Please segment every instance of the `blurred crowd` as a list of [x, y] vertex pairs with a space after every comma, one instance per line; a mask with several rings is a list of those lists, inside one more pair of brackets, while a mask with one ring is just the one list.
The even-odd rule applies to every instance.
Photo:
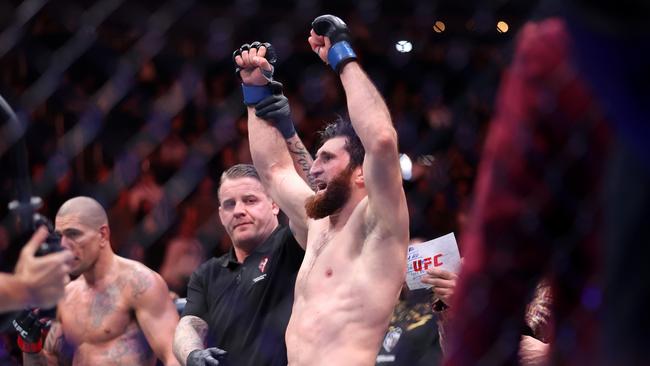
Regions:
[[[218, 220], [217, 182], [222, 171], [233, 164], [251, 161], [240, 89], [232, 66], [231, 53], [243, 40], [256, 39], [273, 43], [279, 55], [275, 76], [283, 83], [298, 131], [310, 151], [315, 152], [316, 130], [345, 111], [344, 95], [335, 75], [320, 64], [306, 43], [310, 14], [323, 10], [316, 6], [293, 9], [295, 17], [287, 21], [282, 4], [247, 13], [241, 2], [225, 5], [195, 4], [186, 9], [175, 3], [130, 2], [121, 4], [92, 30], [87, 29], [93, 20], [86, 16], [95, 5], [69, 2], [45, 5], [15, 33], [10, 33], [17, 18], [1, 18], [4, 35], [15, 35], [14, 46], [0, 54], [0, 91], [24, 122], [33, 195], [43, 197], [42, 213], [52, 219], [61, 203], [74, 196], [87, 195], [97, 198], [107, 209], [116, 253], [138, 260], [161, 273], [173, 291], [183, 297], [188, 276], [206, 258], [226, 252], [231, 245]], [[431, 238], [458, 231], [464, 219], [500, 72], [508, 61], [509, 34], [492, 35], [477, 43], [466, 31], [437, 33], [416, 12], [426, 13], [424, 2], [408, 16], [389, 16], [384, 8], [381, 18], [351, 6], [338, 9], [349, 23], [359, 57], [386, 100], [399, 135], [400, 152], [409, 156], [413, 164], [410, 179], [404, 181], [409, 206], [412, 237]], [[10, 149], [1, 154], [0, 201], [0, 267], [10, 271], [19, 249], [6, 204], [15, 198], [15, 161]], [[394, 48], [395, 27], [414, 44], [413, 52], [401, 53]], [[16, 11], [20, 3], [4, 5]], [[81, 40], [87, 32], [92, 33], [88, 42]], [[2, 146], [11, 146], [8, 136]]]

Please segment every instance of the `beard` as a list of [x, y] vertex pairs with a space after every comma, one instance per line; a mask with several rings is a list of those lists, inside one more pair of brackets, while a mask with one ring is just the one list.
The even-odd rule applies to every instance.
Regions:
[[353, 169], [347, 168], [336, 176], [328, 183], [324, 193], [315, 195], [308, 198], [305, 203], [306, 214], [309, 218], [316, 219], [320, 219], [332, 215], [342, 208], [349, 198], [351, 194], [351, 189], [349, 185], [349, 179], [352, 175]]

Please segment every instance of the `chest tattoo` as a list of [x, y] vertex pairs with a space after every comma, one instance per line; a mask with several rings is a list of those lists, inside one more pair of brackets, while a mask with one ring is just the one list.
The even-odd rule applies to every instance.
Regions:
[[148, 345], [147, 341], [142, 332], [138, 331], [130, 331], [125, 334], [110, 348], [103, 353], [106, 358], [111, 360], [115, 365], [144, 364], [153, 356], [153, 351]]
[[124, 279], [120, 277], [112, 284], [108, 285], [105, 290], [97, 293], [94, 296], [89, 310], [92, 327], [95, 328], [99, 327], [103, 322], [105, 317], [116, 309], [117, 303], [120, 293], [124, 290], [125, 284]]

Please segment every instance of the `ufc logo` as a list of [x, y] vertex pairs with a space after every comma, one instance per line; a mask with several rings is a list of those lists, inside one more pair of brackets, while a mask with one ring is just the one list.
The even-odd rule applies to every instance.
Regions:
[[19, 333], [22, 338], [27, 338], [28, 336], [28, 332], [17, 323], [16, 320], [13, 320], [12, 323], [15, 328]]
[[443, 254], [438, 254], [432, 257], [427, 257], [423, 259], [412, 261], [412, 266], [414, 271], [417, 272], [424, 270], [426, 270], [433, 265], [433, 267], [437, 267], [442, 265], [443, 263], [441, 259], [442, 255]]

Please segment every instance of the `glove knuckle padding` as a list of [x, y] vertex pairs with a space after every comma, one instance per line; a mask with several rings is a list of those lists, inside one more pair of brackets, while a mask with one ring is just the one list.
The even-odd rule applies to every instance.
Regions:
[[275, 64], [277, 61], [277, 54], [274, 47], [270, 44], [270, 43], [266, 42], [261, 44], [262, 47], [263, 45], [266, 49], [266, 53], [265, 57], [270, 64], [275, 66]]
[[327, 36], [330, 40], [331, 46], [327, 53], [327, 63], [336, 71], [340, 73], [344, 65], [351, 61], [356, 59], [356, 55], [353, 50], [350, 44], [350, 38], [347, 26], [340, 18], [332, 15], [323, 15], [316, 18], [312, 23], [312, 27], [316, 33], [322, 36]]
[[317, 17], [312, 23], [312, 27], [317, 35], [325, 36], [329, 37], [332, 44], [342, 41], [350, 41], [349, 31], [345, 22], [337, 16], [327, 14]]
[[241, 55], [243, 51], [247, 51], [250, 49], [250, 45], [248, 44], [244, 44], [234, 51], [233, 54], [232, 58], [234, 63], [235, 61], [236, 56], [237, 56]]
[[250, 44], [244, 44], [233, 52], [233, 63], [235, 60], [236, 56], [241, 55], [243, 51], [248, 51], [254, 48], [258, 50], [262, 47], [266, 47], [266, 53], [265, 57], [270, 64], [274, 65], [277, 60], [277, 54], [274, 47], [268, 42], [262, 42], [256, 41]]
[[240, 73], [242, 69], [236, 62], [235, 60], [237, 56], [241, 55], [243, 51], [248, 51], [253, 48], [258, 49], [258, 51], [260, 47], [266, 47], [266, 53], [264, 57], [267, 61], [272, 66], [271, 71], [263, 70], [265, 77], [272, 78], [274, 66], [277, 61], [277, 54], [274, 48], [271, 44], [267, 42], [262, 42], [256, 41], [250, 44], [245, 43], [239, 48], [234, 51], [232, 56], [232, 60], [234, 64], [235, 68], [235, 72], [238, 77], [241, 78]]

